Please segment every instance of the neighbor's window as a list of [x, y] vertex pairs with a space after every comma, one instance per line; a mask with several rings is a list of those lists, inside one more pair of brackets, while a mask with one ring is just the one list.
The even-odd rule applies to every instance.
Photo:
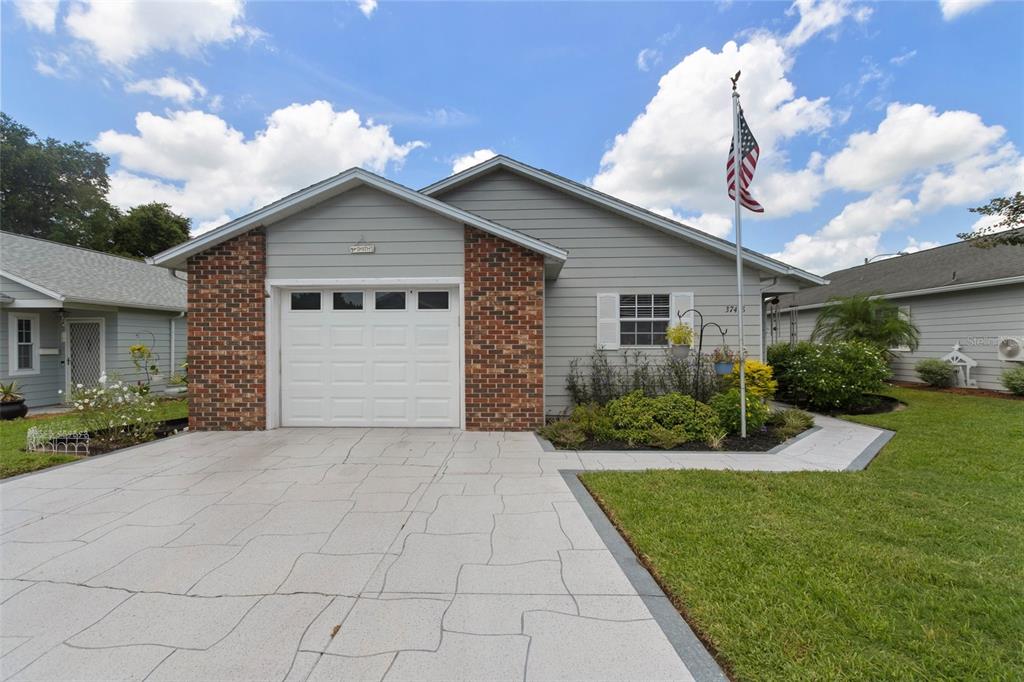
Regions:
[[363, 310], [363, 292], [335, 292], [333, 295], [333, 310]]
[[624, 346], [667, 346], [665, 333], [670, 323], [670, 294], [636, 294], [634, 295], [619, 295], [620, 344]]
[[405, 299], [406, 295], [404, 291], [392, 291], [390, 292], [375, 292], [375, 308], [378, 310], [404, 310], [406, 306]]
[[449, 291], [421, 291], [418, 295], [418, 308], [421, 310], [449, 310]]
[[9, 341], [9, 374], [14, 375], [35, 374], [39, 372], [39, 316], [34, 314], [27, 314], [11, 313], [8, 318], [10, 334]]
[[296, 311], [319, 311], [321, 308], [321, 292], [293, 292], [291, 295], [291, 310]]

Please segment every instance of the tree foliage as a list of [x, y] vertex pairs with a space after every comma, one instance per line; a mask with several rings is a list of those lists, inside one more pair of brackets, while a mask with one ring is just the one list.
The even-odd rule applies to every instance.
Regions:
[[173, 212], [167, 204], [153, 203], [140, 205], [123, 212], [109, 203], [106, 198], [109, 188], [108, 157], [90, 150], [87, 144], [79, 141], [66, 143], [50, 138], [41, 138], [32, 130], [0, 111], [0, 230], [136, 258], [146, 257], [188, 240], [190, 220]]
[[983, 248], [988, 248], [998, 245], [1011, 245], [1024, 246], [1024, 197], [1024, 193], [1018, 191], [1011, 197], [998, 197], [993, 199], [986, 205], [968, 209], [970, 212], [986, 216], [996, 216], [1000, 219], [992, 225], [981, 227], [971, 232], [958, 234], [959, 239], [970, 240], [973, 245]]
[[883, 350], [904, 346], [916, 351], [919, 341], [919, 331], [910, 320], [901, 317], [898, 306], [890, 301], [867, 294], [845, 297], [835, 297], [830, 299], [820, 313], [811, 337], [814, 342], [825, 343], [856, 340], [863, 341]]

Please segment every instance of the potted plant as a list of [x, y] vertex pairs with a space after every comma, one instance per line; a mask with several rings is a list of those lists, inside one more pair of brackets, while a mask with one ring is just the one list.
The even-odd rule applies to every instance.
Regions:
[[23, 417], [27, 414], [28, 410], [23, 395], [17, 392], [17, 385], [15, 381], [8, 384], [0, 384], [0, 419], [5, 420], [15, 419]]
[[693, 340], [693, 329], [687, 323], [678, 323], [669, 326], [666, 332], [666, 338], [670, 345], [670, 350], [673, 355], [681, 359], [688, 357]]
[[715, 368], [716, 374], [721, 375], [726, 375], [731, 373], [736, 359], [734, 353], [730, 350], [728, 346], [723, 346], [714, 350], [711, 354], [711, 360]]

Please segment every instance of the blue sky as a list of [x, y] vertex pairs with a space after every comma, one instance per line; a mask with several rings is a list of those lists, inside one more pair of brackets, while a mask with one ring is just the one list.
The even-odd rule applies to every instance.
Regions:
[[416, 189], [449, 174], [462, 157], [500, 152], [586, 183], [720, 235], [732, 237], [723, 168], [730, 135], [728, 75], [742, 67], [741, 90], [749, 124], [761, 143], [762, 160], [751, 191], [766, 208], [766, 216], [745, 221], [745, 244], [821, 273], [857, 263], [866, 255], [949, 242], [976, 221], [966, 209], [1023, 186], [1024, 4], [975, 0], [868, 4], [846, 0], [800, 0], [796, 2], [630, 3], [290, 3], [225, 1], [180, 3], [3, 2], [2, 9], [2, 109], [42, 135], [87, 141], [111, 157], [112, 201], [121, 205], [166, 200], [203, 230], [352, 165], [363, 165]]

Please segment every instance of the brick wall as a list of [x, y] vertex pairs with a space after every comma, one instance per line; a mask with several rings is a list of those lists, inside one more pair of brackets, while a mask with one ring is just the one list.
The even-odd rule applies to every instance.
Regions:
[[188, 261], [188, 338], [190, 430], [259, 430], [265, 428], [265, 392], [266, 388], [264, 279], [265, 275], [265, 236], [262, 229], [255, 229], [191, 257]]
[[465, 227], [465, 342], [466, 426], [468, 430], [531, 430], [543, 425], [543, 332], [544, 264], [542, 255], [473, 228]]

